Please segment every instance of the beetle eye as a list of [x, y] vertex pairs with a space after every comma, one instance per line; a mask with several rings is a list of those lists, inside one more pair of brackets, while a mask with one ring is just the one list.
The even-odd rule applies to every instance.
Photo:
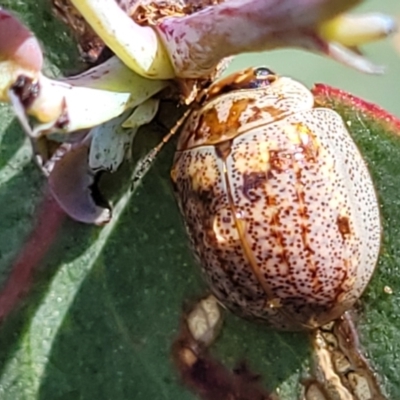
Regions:
[[276, 75], [273, 71], [268, 68], [264, 67], [259, 67], [254, 70], [254, 74], [257, 79], [265, 79], [272, 75]]
[[255, 69], [254, 70], [254, 82], [253, 80], [254, 87], [260, 87], [269, 86], [276, 78], [276, 74], [268, 68], [264, 67], [259, 67]]

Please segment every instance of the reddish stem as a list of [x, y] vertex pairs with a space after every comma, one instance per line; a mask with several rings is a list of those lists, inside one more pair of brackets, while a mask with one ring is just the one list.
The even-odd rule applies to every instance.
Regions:
[[43, 55], [38, 41], [31, 31], [26, 27], [14, 16], [10, 13], [0, 8], [0, 61], [7, 59], [8, 60], [13, 60], [15, 63], [24, 68], [35, 71], [40, 71], [43, 63]]
[[19, 252], [17, 257], [11, 269], [11, 274], [3, 289], [0, 293], [0, 320], [3, 320], [14, 308], [23, 295], [26, 294], [30, 286], [33, 273], [37, 268], [56, 238], [56, 233], [64, 220], [66, 215], [61, 209], [49, 193], [47, 193], [38, 208], [36, 223], [27, 240], [24, 246]]
[[168, 51], [177, 76], [187, 78], [203, 77], [212, 71], [222, 58], [248, 52], [263, 51], [283, 47], [298, 47], [329, 54], [328, 43], [318, 36], [317, 29], [321, 23], [334, 17], [357, 4], [362, 0], [229, 0], [184, 17], [173, 17], [162, 19], [155, 28]]

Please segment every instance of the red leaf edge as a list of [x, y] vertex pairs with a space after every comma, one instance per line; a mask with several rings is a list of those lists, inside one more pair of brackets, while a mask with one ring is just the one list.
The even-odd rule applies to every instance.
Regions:
[[334, 103], [338, 103], [363, 113], [368, 117], [375, 120], [380, 123], [385, 125], [386, 129], [400, 136], [400, 119], [374, 103], [369, 102], [359, 98], [343, 90], [329, 86], [329, 85], [318, 83], [313, 87], [312, 92], [317, 102], [322, 105], [330, 105]]

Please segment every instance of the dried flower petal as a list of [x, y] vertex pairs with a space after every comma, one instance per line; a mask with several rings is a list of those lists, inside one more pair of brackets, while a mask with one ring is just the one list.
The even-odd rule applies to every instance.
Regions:
[[158, 109], [159, 100], [153, 99], [148, 99], [141, 104], [132, 112], [129, 111], [118, 117], [111, 120], [92, 129], [91, 134], [92, 139], [89, 156], [89, 166], [94, 171], [98, 171], [105, 170], [111, 172], [115, 172], [119, 167], [125, 158], [130, 157], [132, 142], [140, 126], [147, 124], [152, 121]]
[[111, 211], [109, 206], [103, 206], [104, 200], [100, 197], [95, 180], [95, 176], [88, 166], [88, 161], [89, 143], [86, 141], [78, 145], [64, 144], [53, 157], [56, 159], [48, 179], [50, 189], [52, 194], [64, 211], [72, 218], [78, 221], [91, 224], [102, 225], [108, 222], [111, 218]]

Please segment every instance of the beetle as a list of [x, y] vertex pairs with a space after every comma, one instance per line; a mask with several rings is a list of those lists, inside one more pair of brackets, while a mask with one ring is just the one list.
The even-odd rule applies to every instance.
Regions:
[[273, 327], [284, 330], [314, 329], [337, 318], [352, 306], [365, 289], [373, 273], [380, 249], [381, 231], [379, 208], [373, 184], [366, 165], [356, 145], [351, 138], [341, 117], [333, 110], [316, 106], [311, 92], [301, 83], [261, 67], [248, 69], [230, 76], [212, 85], [198, 109], [191, 113], [180, 134], [171, 174], [178, 202], [192, 246], [212, 292], [223, 305], [240, 316], [265, 322]]

